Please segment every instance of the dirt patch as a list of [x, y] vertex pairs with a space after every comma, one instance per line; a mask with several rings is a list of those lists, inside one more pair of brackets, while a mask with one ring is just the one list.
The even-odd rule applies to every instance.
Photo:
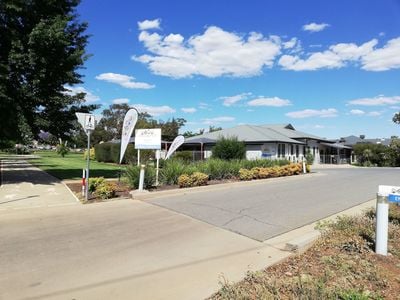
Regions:
[[209, 299], [309, 299], [400, 299], [400, 224], [396, 218], [400, 212], [400, 207], [392, 205], [390, 209], [391, 221], [389, 228], [389, 256], [382, 256], [374, 254], [374, 229], [375, 223], [374, 214], [370, 212], [362, 216], [356, 217], [341, 217], [334, 223], [327, 223], [321, 226], [322, 236], [315, 244], [304, 253], [290, 257], [282, 262], [262, 271], [249, 273], [244, 280], [236, 284], [224, 282], [220, 291]]

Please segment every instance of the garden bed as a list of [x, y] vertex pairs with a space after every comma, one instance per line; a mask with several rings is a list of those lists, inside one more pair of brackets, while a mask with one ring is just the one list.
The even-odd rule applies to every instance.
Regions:
[[399, 299], [400, 291], [400, 206], [391, 205], [390, 210], [389, 241], [389, 256], [382, 256], [374, 253], [375, 212], [371, 210], [361, 216], [351, 217], [340, 217], [336, 221], [320, 225], [322, 236], [316, 243], [304, 253], [290, 257], [282, 262], [262, 271], [249, 273], [244, 280], [236, 284], [224, 282], [220, 291], [213, 295], [210, 299], [216, 300], [229, 299], [368, 299]]

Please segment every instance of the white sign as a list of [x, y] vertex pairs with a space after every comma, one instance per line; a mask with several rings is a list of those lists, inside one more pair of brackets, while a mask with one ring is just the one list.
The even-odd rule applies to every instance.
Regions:
[[84, 129], [87, 130], [94, 130], [95, 128], [95, 116], [91, 114], [87, 114], [85, 117], [85, 122]]
[[138, 113], [136, 109], [130, 109], [125, 115], [123, 124], [121, 140], [120, 157], [120, 162], [121, 164], [123, 158], [131, 136], [134, 128], [136, 124], [138, 117]]
[[137, 129], [135, 132], [135, 149], [161, 149], [161, 130], [160, 128], [158, 129]]
[[91, 124], [90, 125], [93, 125], [93, 128], [93, 129], [89, 129], [90, 130], [94, 130], [94, 124], [91, 123], [94, 122], [95, 118], [94, 115], [86, 113], [82, 113], [78, 112], [75, 114], [77, 118], [79, 123], [80, 123], [84, 130], [87, 135], [88, 131], [89, 130], [86, 127], [86, 121], [88, 116], [92, 116], [92, 119], [90, 120]]
[[184, 137], [180, 135], [181, 136], [177, 136], [172, 143], [170, 148], [169, 149], [165, 159], [167, 159], [183, 144], [185, 139], [184, 138]]

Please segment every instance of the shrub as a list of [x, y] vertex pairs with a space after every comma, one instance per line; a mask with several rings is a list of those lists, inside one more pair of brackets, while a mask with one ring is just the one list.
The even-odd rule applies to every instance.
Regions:
[[[104, 162], [119, 163], [120, 157], [119, 159], [120, 151], [120, 143], [104, 143], [100, 144], [96, 144], [94, 148], [94, 152], [96, 160], [100, 162]], [[125, 152], [124, 158], [122, 161], [123, 164], [129, 163], [133, 163], [137, 161], [137, 151], [132, 144], [128, 144], [127, 148]], [[154, 151], [148, 150], [141, 150], [141, 161], [146, 162], [152, 155]]]
[[187, 174], [183, 174], [178, 177], [178, 184], [180, 188], [190, 187], [193, 186], [193, 181], [191, 176]]
[[93, 177], [95, 178], [90, 178], [89, 183], [89, 187], [88, 185], [89, 192], [94, 193], [97, 188], [100, 185], [105, 181], [104, 177]]
[[115, 196], [117, 190], [117, 186], [115, 183], [111, 182], [103, 182], [99, 185], [98, 185], [94, 193], [97, 196], [103, 199], [107, 199], [111, 198]]
[[240, 167], [235, 161], [227, 161], [220, 159], [212, 159], [199, 163], [197, 166], [199, 171], [207, 174], [211, 177], [209, 178], [215, 180], [229, 179], [237, 176], [239, 171]]
[[178, 178], [183, 174], [187, 173], [186, 171], [186, 167], [181, 161], [177, 160], [166, 160], [163, 167], [160, 171], [160, 178], [163, 183], [173, 185], [178, 183]]
[[[95, 150], [93, 146], [91, 149], [90, 147], [90, 160], [94, 160], [95, 158]], [[84, 160], [88, 159], [87, 158], [87, 151], [88, 153], [87, 148], [84, 152]]]
[[177, 159], [181, 160], [186, 163], [192, 162], [193, 160], [193, 155], [192, 151], [178, 151], [173, 155], [173, 159]]
[[307, 164], [306, 167], [306, 172], [309, 173], [311, 172], [311, 166]]
[[245, 157], [246, 151], [246, 147], [244, 143], [240, 141], [238, 141], [237, 137], [232, 137], [224, 138], [226, 137], [221, 137], [216, 143], [216, 144], [212, 149], [212, 156], [213, 158], [217, 158], [225, 160], [240, 159], [244, 159]]
[[208, 180], [209, 176], [206, 174], [199, 172], [195, 172], [190, 176], [191, 178], [194, 186], [200, 186], [207, 185]]
[[[139, 187], [140, 173], [140, 167], [135, 165], [131, 165], [126, 168], [125, 176], [126, 175], [128, 181], [128, 185], [132, 188], [138, 189], [137, 188]], [[145, 169], [144, 188], [147, 189], [153, 187], [155, 183], [155, 178], [156, 172], [154, 168], [149, 166], [148, 165]]]
[[66, 143], [62, 143], [61, 141], [61, 143], [57, 145], [56, 152], [63, 157], [65, 157], [65, 155], [69, 153], [69, 149], [66, 145]]
[[251, 171], [253, 170], [244, 169], [240, 169], [239, 172], [239, 176], [240, 180], [252, 180], [254, 176], [253, 172]]

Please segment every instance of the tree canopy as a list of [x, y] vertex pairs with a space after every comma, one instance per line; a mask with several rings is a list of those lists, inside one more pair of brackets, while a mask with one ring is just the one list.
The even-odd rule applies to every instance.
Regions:
[[48, 131], [56, 137], [66, 138], [74, 124], [76, 111], [89, 112], [97, 107], [92, 105], [85, 105], [84, 100], [85, 93], [74, 94], [68, 93], [67, 87], [81, 83], [82, 75], [78, 73], [88, 56], [85, 51], [89, 36], [85, 34], [87, 24], [79, 21], [76, 11], [79, 0], [1, 0], [0, 6], [0, 140], [5, 141], [9, 140], [20, 141], [30, 137], [36, 137], [40, 130]]

